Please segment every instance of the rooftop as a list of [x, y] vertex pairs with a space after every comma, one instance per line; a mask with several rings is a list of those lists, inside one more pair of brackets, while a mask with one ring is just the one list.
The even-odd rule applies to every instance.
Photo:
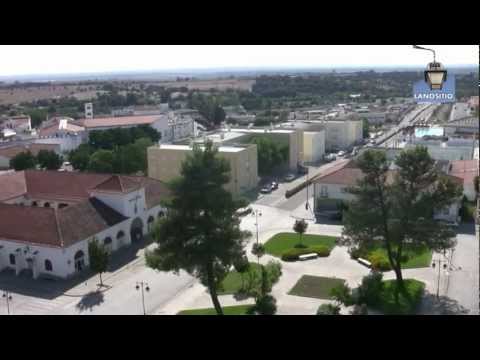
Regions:
[[109, 117], [102, 118], [84, 119], [80, 120], [84, 127], [88, 128], [103, 127], [125, 126], [134, 125], [147, 125], [151, 124], [164, 116], [160, 115], [149, 115], [147, 116], [131, 116]]
[[57, 144], [41, 144], [31, 143], [33, 144], [17, 145], [0, 148], [0, 156], [2, 156], [10, 159], [23, 152], [30, 151], [33, 155], [37, 155], [40, 150], [44, 150], [55, 151], [59, 150], [60, 146]]
[[[192, 147], [189, 145], [164, 144], [163, 144], [161, 144], [158, 148], [165, 150], [192, 150]], [[239, 152], [243, 151], [247, 147], [243, 146], [220, 146], [217, 148], [219, 152]]]

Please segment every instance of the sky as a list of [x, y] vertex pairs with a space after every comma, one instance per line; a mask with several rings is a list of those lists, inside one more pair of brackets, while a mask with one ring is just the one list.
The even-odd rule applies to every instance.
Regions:
[[[0, 76], [43, 74], [69, 74], [99, 72], [167, 70], [184, 69], [235, 68], [298, 67], [320, 68], [401, 66], [424, 66], [432, 60], [432, 52], [413, 49], [411, 45], [0, 45]], [[446, 66], [461, 65], [479, 65], [479, 45], [422, 45], [421, 46], [434, 48], [437, 54], [437, 60]]]

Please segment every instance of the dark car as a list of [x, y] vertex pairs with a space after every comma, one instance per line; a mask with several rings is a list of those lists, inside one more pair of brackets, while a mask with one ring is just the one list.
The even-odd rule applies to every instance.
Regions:
[[277, 182], [272, 182], [270, 186], [272, 191], [278, 189], [278, 185], [279, 186]]

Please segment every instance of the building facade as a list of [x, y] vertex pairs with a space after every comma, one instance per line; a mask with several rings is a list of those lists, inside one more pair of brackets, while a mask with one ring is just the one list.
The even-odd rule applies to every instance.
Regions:
[[0, 175], [0, 270], [8, 268], [19, 274], [25, 272], [35, 278], [41, 276], [57, 278], [69, 278], [89, 266], [88, 243], [95, 240], [104, 245], [110, 253], [134, 242], [140, 241], [151, 229], [156, 219], [165, 215], [166, 211], [159, 203], [169, 194], [168, 190], [164, 184], [156, 180], [143, 177], [110, 175], [106, 174], [90, 174], [29, 170]]
[[[248, 145], [244, 146], [218, 146], [218, 153], [220, 157], [227, 159], [230, 164], [230, 181], [225, 187], [234, 197], [238, 196], [253, 189], [257, 186], [259, 180], [258, 175], [257, 150], [256, 145]], [[148, 176], [163, 182], [168, 182], [175, 178], [180, 176], [181, 164], [192, 151], [192, 146], [188, 145], [181, 145], [161, 144], [147, 149], [148, 165]]]

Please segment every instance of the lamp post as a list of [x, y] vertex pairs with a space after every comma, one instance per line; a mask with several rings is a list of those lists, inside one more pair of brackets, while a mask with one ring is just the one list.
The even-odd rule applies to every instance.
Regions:
[[433, 49], [426, 48], [415, 45], [413, 45], [413, 48], [416, 49], [431, 51], [433, 54], [433, 62], [429, 63], [424, 73], [425, 81], [429, 83], [431, 90], [442, 90], [443, 84], [447, 78], [447, 72], [442, 66], [440, 62], [436, 62], [436, 55]]
[[7, 307], [7, 314], [10, 315], [10, 301], [12, 301], [12, 297], [11, 295], [8, 291], [4, 291], [2, 297], [5, 298]]
[[438, 265], [437, 285], [437, 291], [436, 296], [438, 300], [439, 298], [439, 293], [441, 268], [443, 263], [443, 269], [447, 269], [447, 266], [448, 260], [444, 260], [439, 258], [440, 259], [433, 260], [432, 267], [434, 268]]
[[145, 291], [149, 292], [150, 288], [149, 289], [148, 283], [142, 281], [136, 283], [136, 290], [140, 290], [141, 288], [142, 299], [143, 311], [143, 315], [146, 315], [145, 301], [144, 294], [144, 289], [145, 287]]
[[255, 222], [256, 228], [256, 239], [257, 245], [259, 242], [259, 238], [258, 219], [259, 215], [260, 217], [262, 216], [262, 212], [260, 210], [256, 209], [254, 211], [253, 209], [252, 216], [256, 216], [256, 224]]

